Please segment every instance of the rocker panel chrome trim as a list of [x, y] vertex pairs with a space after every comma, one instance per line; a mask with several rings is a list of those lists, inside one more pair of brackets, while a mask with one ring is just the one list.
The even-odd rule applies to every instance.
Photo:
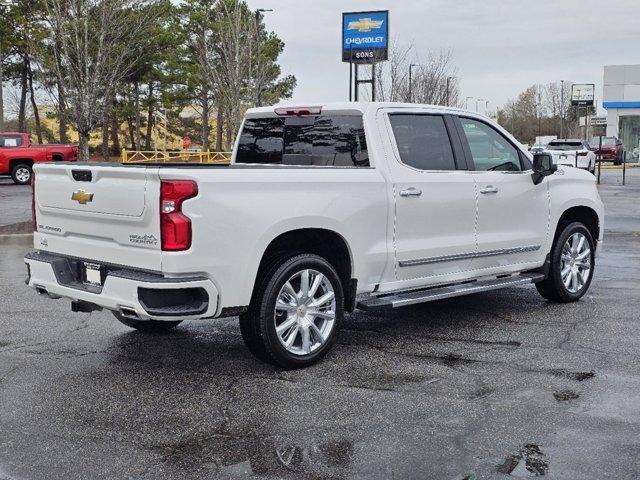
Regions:
[[449, 255], [419, 259], [400, 261], [399, 264], [400, 267], [405, 267], [436, 263], [443, 262], [494, 256], [531, 252], [539, 250], [542, 247], [539, 245], [532, 245], [528, 246], [518, 247], [507, 249], [502, 249], [479, 252]]

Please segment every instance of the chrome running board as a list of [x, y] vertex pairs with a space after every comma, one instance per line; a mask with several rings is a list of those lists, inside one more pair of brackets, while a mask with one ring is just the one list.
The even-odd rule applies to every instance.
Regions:
[[391, 293], [379, 296], [370, 296], [358, 301], [357, 308], [365, 311], [370, 310], [396, 308], [414, 304], [422, 303], [470, 294], [488, 291], [520, 285], [539, 282], [545, 278], [543, 274], [539, 273], [525, 273], [517, 275], [455, 284], [444, 286], [439, 286], [418, 290]]

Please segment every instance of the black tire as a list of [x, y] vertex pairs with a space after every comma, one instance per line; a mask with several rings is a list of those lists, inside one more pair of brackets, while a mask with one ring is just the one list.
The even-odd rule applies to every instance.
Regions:
[[113, 312], [114, 316], [123, 324], [129, 327], [145, 333], [163, 333], [171, 330], [181, 323], [181, 321], [166, 321], [144, 320], [131, 319], [123, 316], [119, 313]]
[[13, 166], [11, 173], [11, 177], [14, 183], [18, 185], [27, 185], [31, 183], [32, 173], [32, 169], [30, 165], [22, 163]]
[[[595, 266], [595, 243], [591, 234], [584, 224], [577, 222], [565, 224], [555, 241], [551, 251], [550, 258], [551, 265], [549, 273], [546, 279], [535, 284], [539, 293], [545, 298], [549, 300], [564, 303], [573, 302], [579, 300], [588, 290], [592, 279]], [[562, 263], [562, 250], [569, 238], [576, 233], [581, 233], [585, 238], [589, 245], [590, 252], [589, 256], [590, 270], [588, 274], [588, 278], [580, 288], [575, 292], [571, 292], [563, 282], [561, 273]]]
[[[344, 297], [342, 285], [338, 275], [332, 265], [322, 257], [312, 254], [299, 254], [286, 258], [281, 257], [272, 263], [270, 268], [265, 268], [257, 282], [251, 305], [248, 311], [240, 315], [240, 327], [243, 338], [249, 350], [259, 359], [283, 368], [289, 369], [302, 368], [314, 364], [324, 356], [335, 342], [344, 314]], [[308, 354], [297, 355], [288, 351], [278, 338], [274, 316], [276, 301], [281, 288], [294, 274], [306, 269], [312, 269], [321, 273], [330, 283], [334, 293], [335, 303], [335, 319], [329, 335], [322, 344]]]

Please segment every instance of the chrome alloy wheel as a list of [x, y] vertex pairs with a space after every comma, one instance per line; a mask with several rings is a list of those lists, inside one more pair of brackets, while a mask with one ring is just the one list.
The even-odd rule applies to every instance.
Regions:
[[591, 252], [589, 243], [586, 237], [582, 233], [576, 232], [568, 238], [562, 249], [561, 258], [561, 268], [560, 275], [566, 289], [572, 293], [576, 293], [581, 290], [588, 281], [591, 270]]
[[317, 270], [305, 269], [294, 274], [286, 281], [280, 290], [277, 297], [274, 315], [275, 329], [279, 340], [286, 350], [292, 354], [301, 356], [310, 354], [322, 346], [329, 337], [333, 329], [336, 315], [335, 291], [328, 278]]
[[23, 183], [27, 183], [30, 179], [31, 175], [30, 170], [26, 167], [19, 167], [15, 172], [15, 177], [19, 182]]

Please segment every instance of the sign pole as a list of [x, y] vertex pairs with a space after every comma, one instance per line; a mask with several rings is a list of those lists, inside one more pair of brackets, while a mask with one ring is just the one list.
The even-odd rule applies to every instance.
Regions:
[[355, 87], [354, 85], [355, 90], [354, 97], [355, 97], [355, 101], [358, 102], [359, 100], [359, 67], [358, 63], [355, 63]]
[[352, 100], [352, 96], [353, 76], [353, 71], [352, 50], [352, 46], [350, 43], [349, 60], [349, 102], [353, 101]]
[[600, 151], [601, 153], [602, 145], [602, 135], [600, 135], [599, 138], [599, 146], [598, 151], [599, 151], [598, 155], [599, 159], [598, 165], [598, 169], [597, 184], [599, 185], [601, 182], [601, 173], [602, 157]]
[[372, 63], [371, 83], [372, 93], [371, 97], [374, 102], [376, 101], [376, 78], [375, 74], [376, 66], [376, 62]]

